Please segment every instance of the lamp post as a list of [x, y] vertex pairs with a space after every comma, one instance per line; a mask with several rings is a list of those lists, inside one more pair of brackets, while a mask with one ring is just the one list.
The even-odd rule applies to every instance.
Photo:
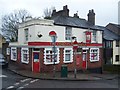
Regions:
[[75, 40], [73, 43], [74, 56], [74, 77], [75, 79], [77, 74], [76, 63], [76, 56], [77, 52], [78, 44], [76, 37], [72, 37], [72, 39], [76, 39]]
[[55, 65], [56, 59], [55, 60], [56, 57], [55, 52], [56, 54], [56, 49], [55, 44], [57, 39], [57, 35], [55, 31], [51, 31], [49, 34], [50, 38], [51, 36], [52, 41], [53, 49], [52, 49], [54, 53], [54, 57], [51, 59], [54, 59], [54, 64], [53, 73], [53, 77], [55, 77], [55, 73], [56, 69]]

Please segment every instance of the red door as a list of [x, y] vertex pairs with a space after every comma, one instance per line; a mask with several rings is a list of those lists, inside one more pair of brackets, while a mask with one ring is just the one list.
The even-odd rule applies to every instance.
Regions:
[[85, 69], [86, 69], [86, 53], [83, 53], [83, 57], [82, 68]]
[[33, 72], [37, 72], [36, 73], [40, 72], [40, 61], [39, 58], [40, 60], [39, 53], [40, 52], [33, 52]]

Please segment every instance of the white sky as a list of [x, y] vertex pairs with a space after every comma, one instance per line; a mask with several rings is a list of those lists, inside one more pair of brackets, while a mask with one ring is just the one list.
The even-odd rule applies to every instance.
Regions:
[[37, 17], [41, 17], [43, 16], [43, 12], [45, 8], [49, 8], [53, 6], [55, 7], [57, 11], [60, 10], [62, 10], [64, 5], [68, 5], [68, 7], [70, 11], [70, 16], [74, 16], [72, 15], [78, 11], [78, 13], [81, 19], [82, 18], [88, 19], [87, 18], [87, 14], [89, 10], [94, 9], [94, 10], [96, 14], [96, 25], [100, 25], [105, 26], [109, 23], [118, 23], [118, 1], [120, 0], [0, 0], [0, 20], [2, 15], [7, 14], [13, 11], [13, 10], [20, 9], [25, 9], [29, 11], [32, 15], [32, 16]]

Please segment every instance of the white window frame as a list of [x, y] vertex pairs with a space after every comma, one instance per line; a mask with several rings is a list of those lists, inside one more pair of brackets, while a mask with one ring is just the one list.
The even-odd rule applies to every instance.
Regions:
[[9, 55], [10, 55], [10, 48], [7, 48], [6, 50], [6, 54]]
[[[29, 48], [21, 48], [21, 62], [27, 64], [29, 63]], [[24, 58], [24, 54], [27, 54], [27, 60], [25, 62]], [[27, 52], [24, 52], [25, 49]]]
[[92, 33], [92, 43], [96, 43], [97, 41], [97, 31], [94, 30]]
[[[48, 65], [49, 64], [54, 64], [54, 60], [53, 58], [52, 62], [47, 62], [48, 58], [47, 60], [47, 55], [50, 55], [49, 53], [47, 54], [46, 51], [52, 51], [52, 47], [48, 48], [45, 48], [44, 53], [44, 64]], [[57, 53], [56, 51], [57, 57], [57, 62], [56, 60], [55, 64], [59, 64], [60, 60], [59, 62], [59, 48], [57, 48]], [[54, 55], [54, 53], [51, 54]]]
[[72, 27], [65, 27], [65, 40], [71, 40], [72, 34]]
[[[64, 61], [62, 62], [67, 63], [72, 63], [73, 61], [73, 48], [64, 48]], [[65, 60], [66, 56], [66, 50], [70, 50], [70, 61], [67, 61]]]
[[[99, 61], [99, 48], [90, 48], [90, 62], [94, 62]], [[92, 50], [97, 50], [96, 54], [97, 52], [97, 59], [96, 60], [92, 60], [91, 56], [92, 58], [92, 52], [93, 54]]]
[[[16, 61], [17, 60], [17, 48], [15, 47], [11, 47], [11, 60]], [[13, 56], [13, 52], [14, 53], [16, 54], [16, 57]]]
[[27, 28], [25, 29], [24, 30], [25, 38], [25, 42], [29, 41], [28, 40], [29, 29]]

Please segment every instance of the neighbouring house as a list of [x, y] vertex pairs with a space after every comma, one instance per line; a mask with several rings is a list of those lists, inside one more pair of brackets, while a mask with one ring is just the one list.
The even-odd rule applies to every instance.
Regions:
[[109, 23], [106, 27], [105, 29], [104, 27], [104, 57], [105, 59], [103, 60], [107, 61], [104, 63], [109, 64], [120, 65], [120, 25], [118, 24]]
[[119, 47], [120, 43], [120, 36], [109, 29], [105, 27], [101, 26], [97, 26], [98, 28], [99, 29], [104, 31], [103, 40], [104, 54], [104, 58], [103, 56], [104, 60], [104, 64], [120, 64], [120, 56], [119, 58], [120, 54], [120, 45]]
[[118, 3], [118, 24], [120, 24], [120, 0]]
[[4, 37], [0, 34], [0, 53], [2, 53], [3, 43], [6, 43], [6, 41]]
[[[103, 34], [103, 30], [98, 29], [98, 28], [95, 24], [95, 15], [94, 10], [89, 10], [88, 16], [88, 20], [83, 19], [79, 17], [76, 12], [73, 17], [69, 16], [69, 9], [65, 5], [62, 10], [59, 11], [53, 10], [52, 17], [52, 19], [50, 20], [34, 18], [27, 18], [25, 22], [24, 22], [19, 25], [18, 36], [18, 42], [11, 43], [9, 44], [10, 50], [10, 61], [15, 64], [19, 67], [36, 72], [49, 72], [53, 71], [54, 61], [55, 60], [56, 71], [60, 71], [62, 65], [67, 65], [68, 71], [73, 71], [76, 65], [77, 70], [88, 70], [101, 73], [103, 61], [103, 39], [102, 41]], [[53, 59], [54, 52], [53, 51], [53, 44], [50, 36], [49, 35], [50, 33], [58, 35], [57, 36], [56, 45], [55, 43], [56, 50], [54, 60]], [[76, 37], [77, 43], [78, 46], [76, 55], [75, 56], [73, 45], [75, 41], [74, 37]]]
[[11, 50], [7, 50], [10, 48], [8, 48], [9, 46], [9, 42], [7, 42], [5, 38], [4, 39], [3, 35], [0, 34], [0, 53], [2, 54], [7, 58], [8, 53], [7, 52]]

